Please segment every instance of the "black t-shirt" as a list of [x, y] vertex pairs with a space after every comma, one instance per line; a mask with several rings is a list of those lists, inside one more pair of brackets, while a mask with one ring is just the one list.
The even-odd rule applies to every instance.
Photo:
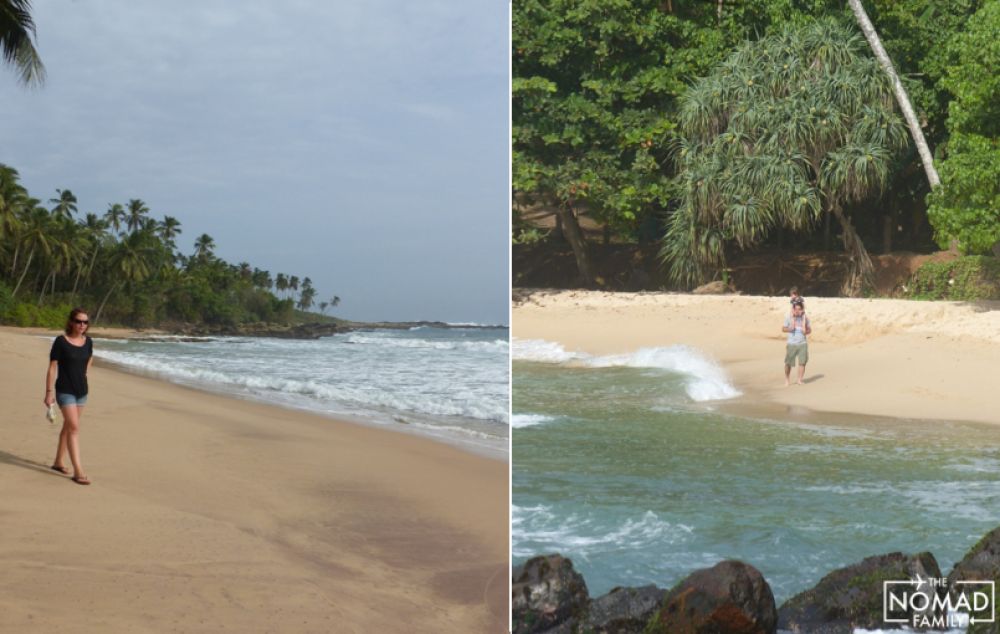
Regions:
[[58, 374], [55, 386], [55, 392], [72, 394], [77, 397], [87, 396], [88, 392], [88, 386], [86, 374], [87, 365], [93, 354], [92, 338], [85, 336], [85, 343], [79, 347], [68, 342], [64, 336], [60, 335], [54, 341], [50, 353], [50, 361], [58, 361]]

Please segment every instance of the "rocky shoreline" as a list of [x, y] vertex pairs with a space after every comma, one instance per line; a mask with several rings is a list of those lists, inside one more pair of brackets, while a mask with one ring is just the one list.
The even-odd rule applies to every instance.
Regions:
[[[420, 327], [443, 329], [508, 329], [505, 325], [456, 324], [436, 321], [390, 322], [364, 322], [338, 321], [336, 322], [316, 322], [293, 325], [288, 325], [269, 323], [251, 323], [234, 326], [193, 324], [173, 324], [165, 325], [156, 330], [156, 334], [147, 338], [153, 339], [164, 335], [178, 337], [182, 342], [186, 336], [195, 341], [205, 337], [222, 336], [247, 337], [265, 337], [310, 340], [333, 335], [357, 331], [394, 330], [407, 330]], [[120, 337], [113, 334], [103, 334], [102, 338], [127, 338], [140, 340], [147, 337], [131, 335]]]
[[[908, 555], [898, 552], [874, 556], [828, 573], [816, 586], [793, 597], [777, 608], [769, 585], [758, 570], [745, 562], [728, 560], [692, 573], [668, 591], [654, 586], [615, 588], [602, 597], [590, 598], [585, 582], [570, 560], [557, 554], [535, 557], [512, 570], [512, 634], [852, 634], [858, 628], [867, 630], [911, 628], [917, 631], [939, 631], [955, 626], [943, 605], [961, 606], [974, 601], [973, 590], [989, 586], [974, 582], [1000, 583], [1000, 526], [984, 536], [944, 578], [935, 557], [929, 552]], [[884, 582], [898, 582], [912, 590], [905, 608], [888, 610], [889, 622], [884, 621]], [[1000, 634], [995, 605], [971, 614], [980, 620], [968, 626], [967, 634]], [[907, 580], [946, 580], [941, 586], [931, 582], [909, 584]]]

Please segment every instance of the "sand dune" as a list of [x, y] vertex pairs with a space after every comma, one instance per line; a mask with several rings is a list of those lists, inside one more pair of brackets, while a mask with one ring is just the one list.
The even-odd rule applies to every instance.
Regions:
[[81, 430], [82, 456], [93, 486], [82, 487], [47, 468], [53, 457], [59, 427], [45, 422], [41, 401], [49, 340], [0, 329], [0, 383], [3, 387], [4, 412], [0, 434], [0, 632], [504, 632], [508, 622], [508, 465], [421, 438], [195, 391], [95, 365]]

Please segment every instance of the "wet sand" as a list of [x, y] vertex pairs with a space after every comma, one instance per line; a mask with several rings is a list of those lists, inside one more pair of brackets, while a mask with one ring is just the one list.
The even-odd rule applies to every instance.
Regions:
[[203, 392], [121, 372], [96, 362], [90, 376], [91, 394], [82, 419], [80, 440], [84, 469], [94, 484], [82, 487], [50, 469], [61, 423], [47, 423], [41, 401], [49, 341], [11, 327], [0, 329], [0, 378], [5, 402], [0, 438], [0, 631], [135, 632], [507, 632], [508, 617], [508, 464], [426, 439]]

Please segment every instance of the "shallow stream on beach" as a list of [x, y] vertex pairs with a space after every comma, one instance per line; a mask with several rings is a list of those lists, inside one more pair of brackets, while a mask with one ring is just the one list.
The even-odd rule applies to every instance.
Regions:
[[932, 551], [945, 574], [983, 534], [1000, 524], [1000, 426], [810, 414], [801, 420], [734, 413], [719, 396], [734, 390], [719, 368], [692, 348], [676, 347], [614, 357], [565, 356], [554, 344], [515, 341], [512, 420], [513, 500], [512, 540], [515, 565], [536, 554], [559, 552], [572, 559], [594, 597], [616, 586], [672, 585], [693, 571], [732, 557], [756, 566], [770, 583], [778, 604], [817, 583], [827, 572], [878, 553]]

